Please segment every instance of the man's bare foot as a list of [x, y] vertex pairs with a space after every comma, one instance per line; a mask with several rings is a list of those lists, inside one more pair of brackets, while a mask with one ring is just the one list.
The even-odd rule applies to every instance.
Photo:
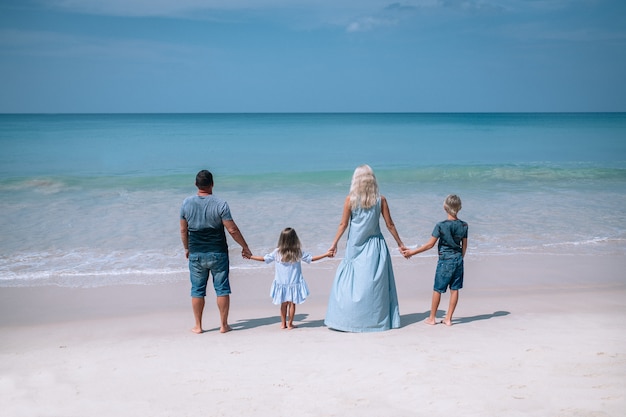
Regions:
[[442, 320], [441, 323], [447, 326], [452, 326], [452, 322], [447, 320]]
[[192, 332], [196, 334], [201, 334], [205, 331], [203, 329], [198, 327], [195, 327], [191, 329]]
[[296, 325], [290, 324], [289, 324], [288, 328], [289, 330], [296, 329], [297, 327]]
[[428, 318], [424, 320], [424, 323], [430, 325], [436, 325], [437, 323], [434, 319]]
[[284, 323], [281, 323], [281, 329], [286, 329], [287, 327], [288, 326]]
[[220, 329], [220, 333], [226, 333], [232, 330], [232, 328], [228, 325], [224, 326], [226, 327], [221, 327]]

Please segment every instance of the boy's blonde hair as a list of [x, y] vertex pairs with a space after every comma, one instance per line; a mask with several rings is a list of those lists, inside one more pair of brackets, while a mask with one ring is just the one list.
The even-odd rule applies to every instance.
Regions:
[[462, 206], [461, 198], [454, 194], [449, 194], [446, 198], [444, 202], [444, 207], [445, 211], [451, 215], [456, 217]]
[[379, 195], [377, 181], [372, 168], [367, 165], [361, 165], [355, 169], [352, 179], [349, 195], [351, 209], [353, 210], [359, 207], [367, 209], [375, 205]]
[[302, 257], [301, 243], [294, 229], [290, 227], [286, 227], [280, 234], [277, 247], [278, 247], [278, 252], [280, 256], [280, 261], [286, 263], [291, 263], [300, 261]]

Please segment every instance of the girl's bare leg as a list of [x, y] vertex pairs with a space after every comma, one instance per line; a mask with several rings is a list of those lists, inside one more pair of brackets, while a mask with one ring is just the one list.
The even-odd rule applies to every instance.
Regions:
[[284, 302], [282, 303], [281, 304], [281, 328], [283, 329], [287, 328], [287, 309], [289, 302]]
[[296, 307], [295, 303], [291, 302], [288, 303], [289, 309], [289, 320], [288, 329], [292, 329], [297, 327], [293, 324], [293, 322], [295, 314]]

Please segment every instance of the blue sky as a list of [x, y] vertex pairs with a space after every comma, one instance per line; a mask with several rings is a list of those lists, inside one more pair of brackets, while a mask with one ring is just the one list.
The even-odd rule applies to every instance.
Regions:
[[405, 112], [626, 111], [626, 0], [409, 0], [403, 1], [345, 0], [0, 0], [0, 113], [135, 112]]

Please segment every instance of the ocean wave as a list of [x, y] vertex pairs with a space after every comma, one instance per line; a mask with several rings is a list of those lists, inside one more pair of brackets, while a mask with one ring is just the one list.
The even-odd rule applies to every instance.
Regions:
[[377, 177], [388, 182], [448, 182], [499, 183], [503, 184], [524, 182], [541, 183], [551, 183], [587, 180], [594, 181], [617, 181], [626, 182], [626, 168], [615, 167], [611, 168], [577, 164], [568, 166], [548, 164], [518, 164], [514, 165], [467, 165], [463, 166], [453, 165], [445, 165], [407, 169], [387, 170], [377, 170]]
[[596, 237], [592, 238], [579, 241], [569, 241], [553, 243], [546, 243], [541, 246], [547, 248], [572, 247], [589, 246], [603, 245], [601, 244], [612, 245], [623, 245], [626, 241], [626, 239], [621, 238], [603, 237]]
[[[549, 163], [529, 164], [479, 165], [440, 165], [413, 167], [393, 167], [372, 165], [382, 186], [395, 184], [456, 182], [467, 183], [517, 183], [521, 182], [540, 183], [564, 183], [582, 181], [605, 181], [626, 183], [626, 168], [599, 166], [584, 164], [556, 165]], [[66, 176], [37, 176], [30, 178], [8, 178], [0, 179], [0, 192], [32, 190], [48, 194], [52, 194], [73, 189], [125, 189], [129, 190], [172, 189], [188, 190], [194, 187], [195, 171], [182, 174], [178, 172], [173, 174], [141, 174], [114, 176], [82, 176], [78, 177]], [[344, 187], [349, 186], [353, 170], [345, 170], [269, 172], [261, 172], [234, 174], [215, 174], [215, 180], [219, 189], [246, 191], [254, 189], [274, 189], [282, 187]]]
[[[146, 285], [187, 281], [189, 272], [186, 261], [181, 251], [171, 252], [148, 251], [140, 253], [120, 252], [104, 254], [84, 250], [65, 253], [61, 251], [26, 254], [17, 254], [0, 257], [0, 287], [26, 287], [51, 285], [84, 288], [117, 285]], [[466, 259], [477, 259], [490, 256], [533, 255], [571, 256], [594, 254], [600, 256], [626, 256], [626, 238], [603, 237], [526, 245], [522, 242], [494, 240], [479, 236], [471, 240]], [[231, 250], [231, 270], [268, 270], [266, 265], [242, 259], [238, 250]], [[396, 262], [403, 262], [402, 255], [390, 245], [392, 257]], [[433, 250], [419, 256], [425, 258], [436, 258], [437, 252]], [[333, 262], [341, 261], [343, 255], [340, 247], [340, 254]], [[329, 260], [321, 260], [322, 265]]]

